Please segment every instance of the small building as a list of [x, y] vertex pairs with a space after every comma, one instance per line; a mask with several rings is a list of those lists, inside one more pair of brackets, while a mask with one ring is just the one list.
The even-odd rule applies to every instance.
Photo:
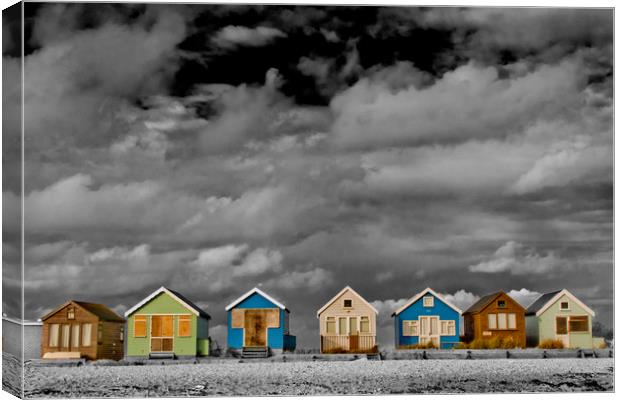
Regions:
[[198, 306], [179, 293], [162, 286], [126, 312], [127, 324], [127, 345], [126, 354], [128, 358], [193, 358], [197, 356], [205, 356], [209, 354], [209, 346], [208, 323], [210, 316]]
[[460, 342], [459, 329], [462, 311], [430, 288], [426, 288], [414, 296], [393, 313], [395, 333], [395, 348], [400, 349], [412, 348], [418, 345], [426, 345], [430, 343], [433, 347], [442, 348], [451, 348]]
[[527, 308], [525, 316], [527, 345], [532, 346], [537, 346], [545, 340], [561, 340], [565, 348], [591, 348], [595, 347], [592, 335], [592, 319], [596, 313], [567, 290], [564, 289], [542, 294]]
[[377, 352], [376, 340], [376, 319], [378, 312], [371, 304], [350, 287], [346, 286], [320, 309], [316, 312], [320, 329], [320, 347], [321, 353]]
[[[22, 356], [22, 349], [24, 360], [37, 359], [41, 356], [41, 335], [43, 323], [41, 321], [21, 320], [3, 315], [2, 322], [2, 351], [11, 354], [21, 360]], [[22, 332], [23, 334], [23, 342], [22, 339]]]
[[280, 353], [284, 351], [293, 351], [296, 346], [296, 337], [290, 334], [289, 319], [290, 311], [280, 302], [261, 290], [255, 287], [225, 307], [227, 314], [227, 346], [230, 351], [239, 352], [257, 350], [262, 351], [266, 356], [270, 352]]
[[464, 335], [467, 342], [474, 340], [488, 340], [493, 338], [510, 339], [514, 341], [516, 347], [524, 348], [526, 344], [525, 335], [525, 309], [516, 301], [502, 291], [500, 291], [483, 297], [466, 310], [463, 314], [464, 326]]
[[40, 350], [42, 358], [84, 358], [90, 360], [106, 359], [119, 360], [124, 357], [124, 331], [125, 319], [106, 306], [101, 304], [70, 300], [55, 309], [41, 318], [43, 325]]

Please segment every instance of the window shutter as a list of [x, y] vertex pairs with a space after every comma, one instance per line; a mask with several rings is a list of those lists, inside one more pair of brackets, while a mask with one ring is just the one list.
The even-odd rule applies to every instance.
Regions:
[[192, 317], [188, 315], [181, 315], [177, 318], [179, 318], [178, 327], [179, 330], [178, 335], [180, 337], [190, 337], [191, 335], [191, 323]]
[[231, 324], [232, 328], [243, 328], [244, 326], [244, 309], [233, 309], [231, 314]]

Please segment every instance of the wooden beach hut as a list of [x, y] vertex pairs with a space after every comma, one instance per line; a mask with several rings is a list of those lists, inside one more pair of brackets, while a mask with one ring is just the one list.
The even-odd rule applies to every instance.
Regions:
[[451, 348], [460, 342], [459, 328], [462, 311], [430, 288], [426, 288], [411, 298], [401, 307], [393, 313], [395, 333], [395, 347], [399, 349], [414, 348], [419, 345], [431, 345], [437, 348]]
[[321, 353], [375, 352], [377, 351], [376, 340], [376, 319], [378, 312], [371, 304], [350, 287], [346, 286], [316, 312], [319, 320], [320, 336], [320, 347]]
[[245, 357], [265, 357], [272, 353], [281, 353], [285, 351], [293, 351], [296, 346], [296, 337], [290, 334], [289, 320], [290, 310], [277, 300], [263, 291], [255, 287], [232, 302], [226, 307], [228, 328], [227, 335], [227, 346], [230, 351], [239, 352]]
[[209, 354], [209, 344], [208, 323], [210, 316], [194, 303], [179, 293], [162, 286], [126, 312], [127, 324], [127, 358], [192, 358], [198, 356], [205, 356]]
[[83, 358], [91, 360], [104, 359], [121, 360], [124, 354], [124, 329], [125, 319], [103, 304], [99, 304], [80, 301], [70, 300], [58, 307], [41, 318], [43, 324], [41, 338], [41, 357], [47, 359]]
[[479, 340], [489, 340], [495, 338], [506, 340], [512, 339], [516, 347], [524, 348], [526, 344], [525, 335], [525, 309], [517, 302], [505, 293], [500, 291], [483, 297], [466, 310], [463, 314], [464, 324], [464, 335], [466, 341]]
[[532, 346], [537, 346], [545, 340], [560, 340], [566, 348], [594, 348], [603, 341], [599, 339], [596, 343], [592, 335], [592, 319], [595, 315], [594, 311], [567, 290], [565, 289], [542, 294], [527, 308], [525, 316], [527, 345]]

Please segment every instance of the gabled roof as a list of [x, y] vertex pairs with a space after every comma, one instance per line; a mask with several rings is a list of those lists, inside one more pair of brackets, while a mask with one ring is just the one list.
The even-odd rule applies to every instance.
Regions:
[[56, 313], [70, 304], [76, 305], [95, 315], [104, 321], [117, 322], [125, 322], [125, 319], [112, 310], [106, 306], [102, 304], [86, 302], [81, 301], [69, 300], [50, 312], [41, 318], [42, 322], [47, 319]]
[[162, 293], [166, 293], [187, 308], [193, 313], [198, 316], [210, 319], [210, 316], [203, 310], [191, 301], [177, 292], [162, 286], [133, 307], [125, 312], [125, 318], [132, 314], [136, 311], [154, 298], [158, 295]]
[[355, 295], [367, 305], [376, 313], [374, 314], [378, 314], [378, 312], [374, 306], [373, 306], [354, 290], [349, 286], [347, 286], [344, 288], [337, 294], [331, 299], [322, 307], [317, 311], [317, 317], [343, 294], [347, 291], [347, 290], [352, 292]]
[[277, 306], [281, 309], [285, 310], [288, 312], [290, 312], [284, 305], [267, 294], [255, 286], [254, 288], [250, 290], [234, 301], [227, 306], [226, 306], [225, 310], [228, 311], [240, 303], [247, 298], [256, 293], [260, 295], [268, 300]]
[[582, 308], [593, 317], [595, 316], [595, 312], [587, 306], [566, 289], [562, 289], [554, 292], [545, 293], [540, 296], [528, 307], [526, 311], [526, 315], [534, 315], [539, 316], [545, 311], [559, 300], [564, 295], [570, 298], [574, 302], [578, 304]]
[[499, 296], [504, 295], [510, 299], [519, 307], [525, 310], [525, 308], [519, 303], [508, 295], [503, 291], [499, 291], [485, 296], [480, 299], [466, 310], [463, 314], [477, 313], [481, 311], [485, 308], [491, 303]]
[[542, 294], [538, 297], [527, 307], [526, 311], [526, 315], [535, 315], [537, 311], [547, 303], [554, 297], [562, 290], [557, 290], [555, 291]]
[[411, 298], [402, 306], [392, 313], [392, 317], [399, 314], [410, 306], [416, 302], [426, 294], [429, 293], [457, 312], [457, 313], [462, 314], [461, 310], [446, 300], [444, 297], [437, 293], [429, 287], [428, 287]]

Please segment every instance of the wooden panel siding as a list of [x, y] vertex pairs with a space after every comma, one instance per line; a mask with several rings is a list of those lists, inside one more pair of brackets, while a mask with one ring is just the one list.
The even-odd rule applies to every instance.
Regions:
[[[487, 302], [480, 307], [473, 306], [463, 314], [465, 330], [465, 337], [466, 341], [471, 341], [477, 339], [484, 339], [488, 340], [497, 337], [504, 339], [511, 338], [516, 342], [517, 347], [526, 347], [525, 328], [525, 309], [518, 303], [503, 292], [498, 292], [495, 297], [491, 296], [484, 296], [489, 298]], [[495, 328], [489, 326], [489, 314], [495, 314], [497, 320], [497, 314], [506, 314], [506, 322], [508, 323], [508, 314], [515, 314], [515, 320], [516, 324], [515, 328], [507, 328], [499, 329], [499, 319]], [[502, 307], [498, 306], [498, 301], [503, 301], [505, 305]], [[473, 312], [469, 310], [476, 308]]]
[[[321, 310], [319, 315], [320, 347], [322, 352], [355, 351], [371, 351], [376, 344], [376, 313], [374, 309], [354, 291], [347, 287], [338, 295], [329, 301], [328, 305]], [[360, 323], [363, 317], [368, 319], [369, 332], [360, 332]], [[335, 324], [335, 332], [328, 332], [327, 327], [327, 318], [334, 318]]]
[[[116, 316], [119, 321], [106, 321], [84, 308], [77, 302], [71, 302], [44, 318], [41, 339], [41, 357], [48, 353], [71, 351], [80, 353], [80, 356], [90, 360], [103, 359], [109, 359], [120, 360], [124, 357], [123, 344], [120, 340], [120, 333], [124, 326], [123, 318]], [[50, 333], [51, 327], [57, 323], [59, 327], [58, 346], [50, 346]], [[101, 311], [105, 306], [88, 303], [82, 303]], [[90, 331], [89, 340], [85, 340], [84, 336], [87, 331], [84, 327], [90, 323]], [[108, 314], [113, 312], [109, 309], [102, 313], [106, 319]], [[68, 340], [62, 338], [65, 333], [69, 334]]]

